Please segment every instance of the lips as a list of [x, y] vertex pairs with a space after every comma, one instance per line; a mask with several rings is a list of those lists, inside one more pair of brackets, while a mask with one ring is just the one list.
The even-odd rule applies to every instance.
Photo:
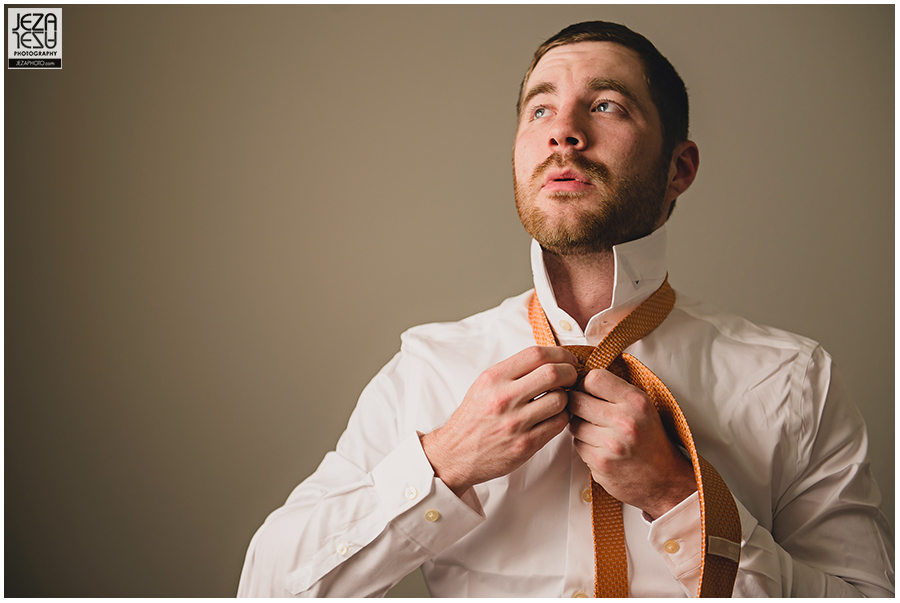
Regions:
[[565, 169], [551, 169], [546, 172], [544, 179], [544, 185], [554, 181], [575, 181], [587, 184], [591, 184], [590, 178], [571, 168]]
[[585, 192], [597, 189], [596, 187], [610, 182], [609, 170], [604, 164], [589, 160], [577, 153], [569, 153], [565, 154], [554, 152], [534, 168], [531, 179], [531, 184], [538, 190], [549, 192]]
[[548, 191], [568, 191], [572, 192], [585, 190], [594, 186], [591, 179], [578, 171], [571, 168], [560, 169], [558, 168], [550, 168], [545, 174], [543, 179], [542, 188]]

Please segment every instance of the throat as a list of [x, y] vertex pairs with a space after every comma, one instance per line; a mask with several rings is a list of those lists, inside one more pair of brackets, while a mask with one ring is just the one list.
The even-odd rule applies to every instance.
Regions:
[[583, 331], [591, 317], [611, 306], [615, 274], [614, 260], [612, 251], [574, 256], [560, 256], [543, 250], [544, 261], [558, 306], [576, 320]]

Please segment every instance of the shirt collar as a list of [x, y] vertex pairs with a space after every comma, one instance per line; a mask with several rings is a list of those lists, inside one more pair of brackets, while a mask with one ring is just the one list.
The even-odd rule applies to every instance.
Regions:
[[615, 265], [614, 287], [611, 306], [592, 317], [583, 333], [576, 321], [558, 306], [545, 267], [542, 250], [537, 241], [532, 240], [531, 259], [535, 290], [550, 324], [561, 345], [598, 345], [617, 323], [661, 286], [667, 275], [666, 252], [666, 234], [665, 225], [645, 237], [612, 247]]

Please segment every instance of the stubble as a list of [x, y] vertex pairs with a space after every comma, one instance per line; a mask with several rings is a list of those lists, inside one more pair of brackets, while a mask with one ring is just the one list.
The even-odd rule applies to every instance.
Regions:
[[[591, 161], [576, 153], [564, 155], [555, 153], [536, 167], [528, 183], [517, 182], [513, 168], [516, 204], [520, 219], [527, 232], [547, 251], [564, 256], [579, 255], [611, 251], [613, 246], [648, 235], [655, 229], [662, 216], [668, 173], [668, 161], [662, 155], [648, 172], [642, 175], [613, 177], [605, 165]], [[544, 172], [553, 166], [562, 168], [573, 167], [588, 177], [594, 186], [594, 190], [579, 192], [556, 191], [548, 195], [552, 202], [568, 206], [565, 212], [576, 214], [566, 219], [539, 206], [537, 198], [542, 186]], [[590, 204], [583, 203], [585, 196], [593, 198]]]

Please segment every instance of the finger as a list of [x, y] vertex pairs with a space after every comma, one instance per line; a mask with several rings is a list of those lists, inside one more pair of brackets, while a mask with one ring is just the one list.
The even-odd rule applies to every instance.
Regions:
[[573, 443], [577, 453], [587, 462], [593, 471], [598, 471], [602, 474], [607, 474], [612, 467], [611, 463], [619, 462], [633, 457], [634, 448], [620, 438], [618, 434], [609, 429], [599, 427], [583, 421], [570, 422], [569, 428], [573, 433]]
[[577, 365], [577, 358], [569, 351], [561, 347], [532, 346], [515, 354], [509, 358], [497, 364], [495, 368], [512, 380], [519, 379], [529, 374], [542, 365], [563, 363], [572, 365], [573, 367]]
[[575, 390], [569, 392], [569, 402], [568, 409], [572, 415], [594, 424], [604, 426], [608, 426], [610, 413], [614, 411], [609, 401], [605, 399], [601, 399], [587, 393]]
[[532, 434], [536, 442], [542, 447], [548, 442], [564, 430], [569, 423], [570, 417], [569, 413], [564, 410], [536, 424], [532, 429]]
[[566, 410], [568, 401], [568, 393], [562, 390], [553, 390], [525, 405], [521, 411], [521, 419], [528, 429], [532, 429], [540, 423], [561, 413], [565, 413], [567, 417], [569, 416]]
[[643, 403], [646, 396], [645, 392], [610, 372], [604, 369], [594, 369], [587, 374], [582, 382], [581, 389], [596, 398], [605, 400], [614, 403]]
[[587, 445], [594, 447], [598, 447], [612, 434], [607, 433], [609, 430], [586, 421], [576, 416], [572, 415], [569, 422], [569, 430], [575, 440]]
[[546, 392], [561, 388], [568, 388], [575, 384], [578, 377], [576, 368], [570, 363], [548, 363], [539, 366], [513, 383], [514, 390], [518, 395], [527, 400], [531, 400]]

